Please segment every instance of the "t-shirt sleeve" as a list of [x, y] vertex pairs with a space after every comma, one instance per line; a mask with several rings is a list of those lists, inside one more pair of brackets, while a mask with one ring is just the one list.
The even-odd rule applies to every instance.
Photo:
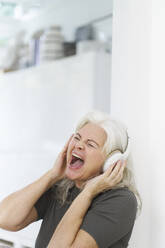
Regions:
[[80, 228], [84, 230], [90, 234], [95, 240], [99, 248], [107, 248], [119, 240], [129, 232], [132, 230], [134, 223], [136, 215], [137, 207], [137, 203], [135, 195], [131, 191], [127, 190], [122, 190], [113, 190], [113, 193], [109, 191], [103, 193], [96, 198], [95, 198], [93, 203], [89, 209], [88, 209], [87, 213], [84, 218], [83, 222]]
[[37, 221], [44, 218], [44, 216], [47, 210], [50, 205], [51, 201], [51, 193], [52, 195], [51, 187], [50, 189], [46, 191], [46, 192], [41, 195], [41, 196], [34, 205], [35, 209], [36, 208], [38, 215]]

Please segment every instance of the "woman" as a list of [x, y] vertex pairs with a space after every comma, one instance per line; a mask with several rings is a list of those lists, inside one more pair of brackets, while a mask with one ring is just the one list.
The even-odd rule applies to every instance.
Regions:
[[[42, 218], [43, 220], [35, 245], [36, 248], [88, 248], [119, 248], [127, 247], [132, 231], [137, 214], [137, 209], [141, 209], [141, 202], [140, 197], [136, 189], [129, 159], [126, 167], [126, 161], [119, 161], [111, 166], [103, 173], [103, 165], [107, 158], [116, 150], [125, 151], [128, 140], [126, 128], [119, 121], [111, 120], [108, 114], [97, 111], [93, 111], [84, 116], [78, 124], [76, 130], [60, 153], [52, 169], [45, 174], [38, 180], [19, 191], [14, 193], [3, 200], [0, 205], [1, 216], [0, 219], [0, 227], [8, 230], [17, 231], [23, 228], [29, 224]], [[10, 221], [6, 218], [11, 212]]]

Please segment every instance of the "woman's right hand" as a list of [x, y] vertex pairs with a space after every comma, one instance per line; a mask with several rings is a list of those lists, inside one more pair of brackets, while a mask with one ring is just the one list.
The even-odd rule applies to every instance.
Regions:
[[51, 168], [51, 172], [54, 177], [54, 178], [58, 178], [58, 180], [60, 180], [64, 178], [65, 177], [66, 161], [66, 157], [69, 144], [74, 134], [73, 133], [65, 145], [62, 150], [59, 154], [54, 164], [52, 170]]

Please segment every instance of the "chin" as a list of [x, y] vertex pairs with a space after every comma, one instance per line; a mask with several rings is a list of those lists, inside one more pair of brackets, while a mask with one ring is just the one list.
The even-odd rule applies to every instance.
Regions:
[[65, 174], [68, 179], [72, 180], [76, 180], [81, 176], [79, 175], [75, 175], [75, 173], [69, 170], [67, 170]]

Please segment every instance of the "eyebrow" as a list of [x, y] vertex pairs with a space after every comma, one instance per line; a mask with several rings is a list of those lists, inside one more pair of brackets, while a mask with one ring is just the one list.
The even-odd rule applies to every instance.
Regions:
[[[88, 139], [88, 141], [92, 141], [93, 142], [99, 147], [101, 146], [95, 141], [91, 139]], [[75, 134], [80, 136], [81, 139], [81, 136], [78, 132]]]

